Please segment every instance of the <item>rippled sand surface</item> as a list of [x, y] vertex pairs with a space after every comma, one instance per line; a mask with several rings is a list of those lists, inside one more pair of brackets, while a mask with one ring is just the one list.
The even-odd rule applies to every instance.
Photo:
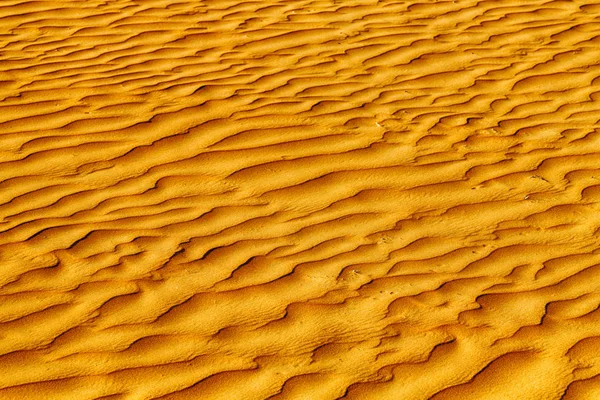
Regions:
[[600, 400], [600, 6], [597, 1], [458, 0], [454, 1], [339, 0], [96, 0], [44, 1], [2, 0], [0, 8], [0, 399], [132, 399], [216, 399], [585, 400]]

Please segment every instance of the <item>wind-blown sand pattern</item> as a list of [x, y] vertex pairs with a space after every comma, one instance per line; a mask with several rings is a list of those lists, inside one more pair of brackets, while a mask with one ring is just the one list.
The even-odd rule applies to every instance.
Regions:
[[600, 399], [600, 3], [594, 1], [478, 0], [436, 1], [312, 1], [130, 0], [42, 1], [2, 0], [0, 14], [0, 399], [519, 399]]

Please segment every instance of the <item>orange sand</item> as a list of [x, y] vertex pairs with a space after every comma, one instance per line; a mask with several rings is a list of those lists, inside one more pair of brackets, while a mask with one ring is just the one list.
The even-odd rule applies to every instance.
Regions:
[[567, 1], [473, 0], [440, 1], [342, 0], [88, 0], [50, 1], [2, 0], [0, 8], [0, 399], [91, 399], [354, 399], [559, 400], [600, 399], [600, 6], [596, 0]]

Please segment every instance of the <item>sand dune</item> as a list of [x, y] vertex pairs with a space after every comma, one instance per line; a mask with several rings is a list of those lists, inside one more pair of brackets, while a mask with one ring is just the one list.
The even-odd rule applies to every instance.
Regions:
[[124, 0], [50, 1], [4, 0], [0, 6], [0, 372], [0, 399], [499, 399], [599, 399], [600, 389], [600, 5], [593, 1], [481, 0], [432, 1], [358, 0], [350, 1]]

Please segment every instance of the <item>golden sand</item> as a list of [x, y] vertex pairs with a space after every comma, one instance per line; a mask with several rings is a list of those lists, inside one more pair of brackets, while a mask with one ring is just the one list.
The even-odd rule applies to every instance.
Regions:
[[0, 19], [0, 399], [133, 399], [275, 399], [600, 400], [600, 4], [595, 0], [318, 1], [162, 0], [91, 0], [47, 1], [1, 0]]

